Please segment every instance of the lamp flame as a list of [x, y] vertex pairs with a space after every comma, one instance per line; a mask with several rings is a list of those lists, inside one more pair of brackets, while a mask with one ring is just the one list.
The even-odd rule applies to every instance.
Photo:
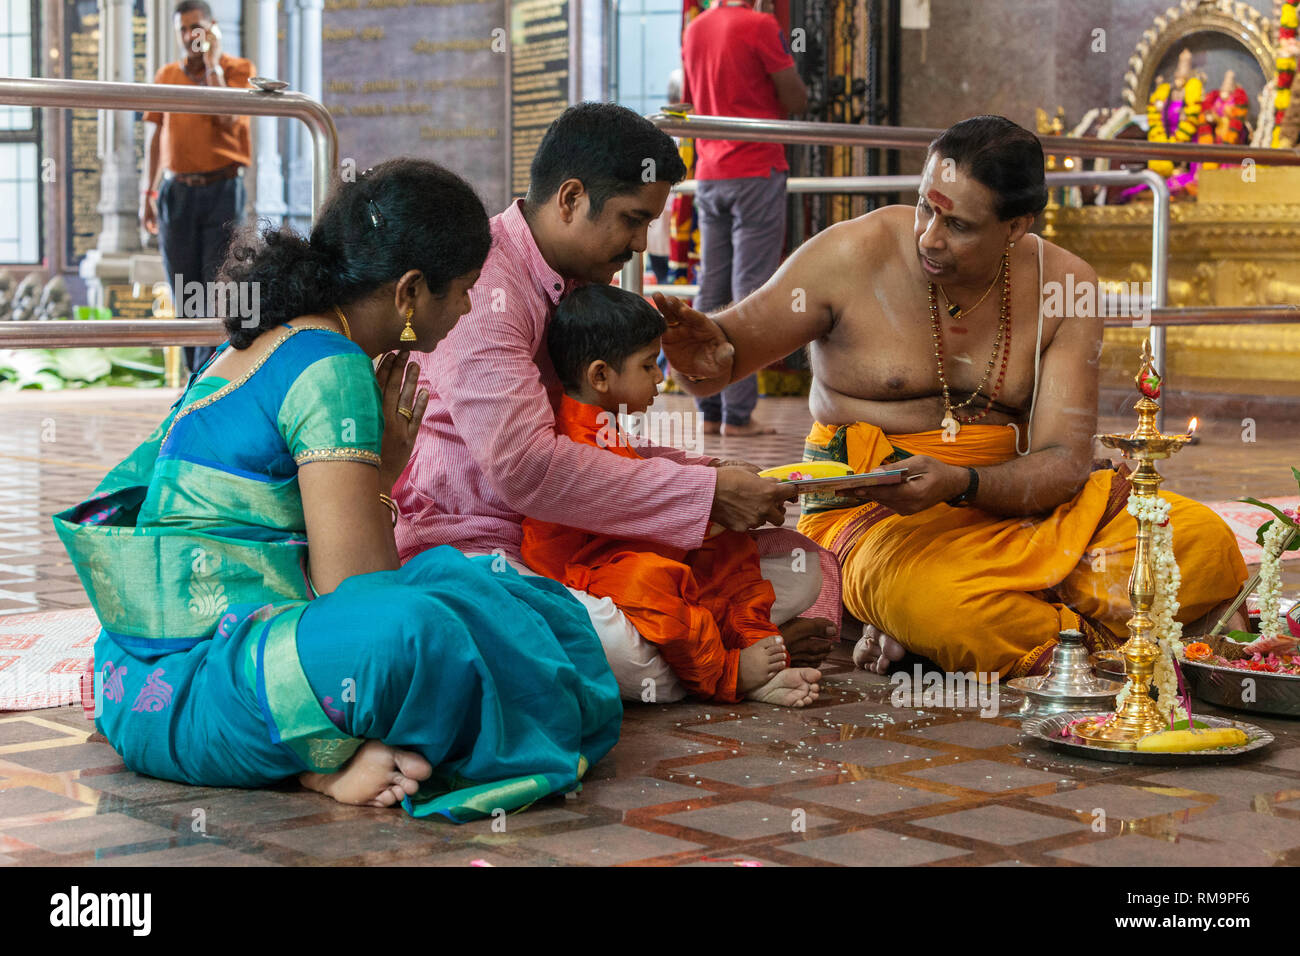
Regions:
[[1198, 426], [1199, 422], [1198, 417], [1193, 417], [1189, 423], [1187, 434], [1189, 438], [1194, 434]]

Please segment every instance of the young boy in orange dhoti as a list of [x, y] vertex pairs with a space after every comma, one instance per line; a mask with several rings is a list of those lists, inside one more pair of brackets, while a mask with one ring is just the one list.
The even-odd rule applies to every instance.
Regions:
[[[696, 550], [684, 551], [641, 540], [622, 540], [552, 523], [524, 519], [521, 551], [524, 562], [537, 572], [595, 596], [611, 598], [646, 640], [656, 644], [670, 668], [694, 697], [720, 702], [736, 702], [743, 698], [802, 708], [817, 698], [821, 673], [813, 667], [791, 667], [781, 630], [769, 619], [775, 592], [761, 574], [756, 546], [748, 535], [724, 531], [709, 538]], [[656, 363], [666, 322], [642, 297], [609, 286], [589, 285], [576, 290], [560, 302], [547, 334], [550, 357], [565, 391], [557, 415], [557, 430], [570, 440], [607, 449], [612, 454], [640, 460], [635, 446], [644, 444], [619, 427], [618, 414], [642, 414], [654, 400], [663, 377]], [[806, 629], [810, 622], [797, 619], [786, 628]]]

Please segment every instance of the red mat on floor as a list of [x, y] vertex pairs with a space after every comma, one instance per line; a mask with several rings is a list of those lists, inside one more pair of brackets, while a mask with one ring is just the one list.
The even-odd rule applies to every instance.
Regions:
[[37, 709], [59, 706], [82, 701], [82, 675], [89, 677], [94, 643], [101, 627], [92, 609], [86, 609], [51, 611], [0, 617], [0, 711]]
[[[1274, 516], [1266, 510], [1255, 506], [1235, 501], [1219, 501], [1205, 503], [1226, 521], [1236, 535], [1244, 559], [1248, 565], [1259, 564], [1262, 556], [1262, 549], [1256, 542], [1256, 528]], [[1294, 510], [1300, 507], [1300, 497], [1274, 497], [1258, 499], [1282, 510]], [[1294, 560], [1300, 557], [1300, 551], [1290, 551], [1283, 554], [1283, 560]]]

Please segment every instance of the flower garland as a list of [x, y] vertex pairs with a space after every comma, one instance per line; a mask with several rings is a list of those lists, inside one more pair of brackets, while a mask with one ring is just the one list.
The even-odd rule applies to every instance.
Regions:
[[[1186, 143], [1193, 141], [1199, 127], [1203, 95], [1203, 84], [1197, 76], [1191, 76], [1185, 81], [1182, 92], [1182, 102], [1178, 125], [1172, 133], [1166, 128], [1164, 116], [1165, 108], [1174, 91], [1171, 83], [1165, 82], [1158, 84], [1148, 100], [1147, 110], [1148, 124], [1148, 141], [1161, 143], [1165, 142]], [[1150, 160], [1147, 167], [1164, 177], [1169, 178], [1175, 170], [1174, 162], [1167, 160]]]
[[1259, 574], [1258, 587], [1260, 616], [1259, 631], [1262, 639], [1275, 639], [1281, 634], [1282, 620], [1279, 610], [1279, 601], [1281, 593], [1281, 578], [1280, 571], [1282, 546], [1292, 530], [1290, 525], [1280, 520], [1274, 520], [1264, 532], [1262, 543], [1263, 552]]
[[1278, 54], [1276, 60], [1276, 89], [1273, 102], [1274, 112], [1274, 126], [1271, 146], [1277, 147], [1280, 134], [1280, 129], [1291, 99], [1293, 82], [1297, 66], [1296, 42], [1298, 21], [1296, 2], [1286, 2], [1282, 4], [1279, 31]]
[[[1171, 724], [1173, 711], [1180, 706], [1187, 707], [1185, 696], [1181, 691], [1181, 677], [1174, 661], [1183, 659], [1182, 624], [1176, 620], [1180, 605], [1177, 597], [1181, 582], [1181, 575], [1173, 548], [1173, 534], [1169, 515], [1171, 502], [1158, 496], [1151, 497], [1130, 495], [1126, 509], [1138, 522], [1149, 521], [1151, 528], [1151, 545], [1155, 595], [1150, 613], [1153, 623], [1153, 635], [1158, 642], [1161, 654], [1155, 663], [1152, 684], [1158, 690], [1157, 709]], [[1117, 710], [1122, 709], [1132, 686], [1131, 677], [1126, 683], [1116, 701]]]

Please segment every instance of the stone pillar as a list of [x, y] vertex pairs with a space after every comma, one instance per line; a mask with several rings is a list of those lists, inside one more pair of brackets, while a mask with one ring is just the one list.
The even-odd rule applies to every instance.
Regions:
[[[291, 42], [296, 42], [298, 75], [295, 79], [295, 89], [317, 100], [323, 100], [322, 56], [323, 0], [288, 0], [297, 10], [297, 29], [290, 33]], [[291, 225], [297, 230], [305, 233], [310, 230], [312, 207], [312, 179], [313, 161], [311, 137], [307, 130], [296, 121], [292, 124], [298, 128], [289, 156], [288, 214]]]
[[[266, 219], [279, 226], [287, 209], [284, 199], [284, 180], [281, 156], [278, 147], [278, 130], [281, 119], [273, 116], [253, 118], [253, 168], [248, 172], [253, 181], [249, 183], [252, 202], [250, 218]], [[255, 9], [248, 9], [245, 35], [259, 76], [281, 79], [278, 61], [278, 0], [250, 0]]]
[[[106, 285], [128, 282], [131, 256], [141, 250], [138, 215], [139, 203], [139, 174], [136, 165], [133, 112], [99, 110], [99, 157], [101, 161], [101, 197], [97, 209], [103, 219], [97, 246], [82, 259], [80, 274], [86, 282], [90, 305], [103, 305]], [[100, 80], [123, 83], [134, 83], [133, 3], [129, 0], [98, 0], [100, 31], [99, 39]]]

